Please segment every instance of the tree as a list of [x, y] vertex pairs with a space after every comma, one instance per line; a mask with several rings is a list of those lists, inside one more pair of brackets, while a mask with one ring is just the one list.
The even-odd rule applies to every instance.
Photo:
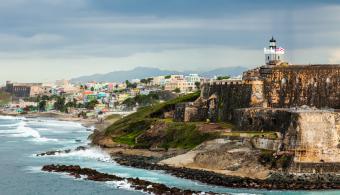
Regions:
[[136, 102], [134, 98], [129, 98], [125, 99], [122, 103], [124, 105], [129, 108], [132, 108], [136, 106]]
[[38, 106], [38, 110], [41, 112], [46, 111], [46, 107], [47, 103], [46, 100], [43, 100], [39, 102]]
[[93, 86], [92, 86], [90, 90], [93, 91], [95, 90]]
[[196, 89], [200, 89], [200, 82], [195, 82]]
[[231, 77], [229, 76], [219, 76], [218, 75], [217, 80], [221, 80], [228, 79]]
[[41, 96], [39, 94], [36, 98], [36, 102], [40, 102], [41, 98]]
[[49, 96], [45, 95], [44, 94], [41, 98], [41, 100], [47, 100], [45, 101], [49, 100]]
[[86, 103], [85, 106], [86, 109], [93, 110], [95, 107], [99, 102], [95, 99], [96, 100], [91, 100], [91, 101]]
[[173, 90], [175, 93], [180, 93], [181, 92], [180, 88], [177, 88]]
[[147, 79], [141, 79], [140, 82], [146, 84], [148, 83]]
[[79, 108], [84, 108], [85, 107], [84, 104], [80, 103], [77, 103], [76, 107]]
[[128, 98], [125, 100], [124, 100], [122, 104], [129, 108], [133, 108], [133, 107], [137, 106], [137, 103], [140, 106], [147, 106], [152, 104], [158, 101], [159, 99], [159, 95], [154, 93], [151, 93], [147, 95], [138, 95], [132, 98]]
[[125, 81], [125, 82], [127, 86], [127, 88], [136, 88], [137, 87], [137, 83], [132, 83], [128, 80]]
[[54, 109], [57, 110], [62, 111], [60, 112], [65, 112], [66, 109], [65, 104], [65, 97], [59, 96], [58, 96], [55, 103], [54, 104]]

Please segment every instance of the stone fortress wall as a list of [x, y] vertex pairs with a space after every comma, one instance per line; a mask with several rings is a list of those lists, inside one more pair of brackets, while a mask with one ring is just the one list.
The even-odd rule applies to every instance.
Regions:
[[287, 66], [277, 66], [267, 69], [260, 69], [260, 74], [263, 79], [264, 91], [264, 95], [269, 107], [281, 108], [286, 107], [291, 107], [307, 105], [307, 106], [321, 108], [331, 108], [340, 109], [340, 65], [291, 65]]
[[340, 65], [288, 65], [267, 65], [245, 72], [242, 80], [224, 80], [201, 84], [201, 97], [193, 104], [182, 105], [180, 112], [182, 115], [176, 120], [189, 121], [195, 121], [208, 119], [213, 122], [224, 121], [232, 121], [240, 130], [265, 131], [275, 131], [280, 132], [282, 139], [282, 143], [280, 150], [292, 151], [296, 154], [294, 159], [296, 163], [300, 163], [299, 167], [306, 167], [311, 170], [314, 169], [304, 164], [311, 163], [317, 164], [324, 163], [340, 163], [340, 113], [338, 109], [340, 109]]

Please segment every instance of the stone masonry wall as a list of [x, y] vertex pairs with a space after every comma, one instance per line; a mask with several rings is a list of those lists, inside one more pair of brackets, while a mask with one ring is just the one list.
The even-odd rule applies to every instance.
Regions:
[[236, 83], [225, 82], [221, 81], [222, 82], [216, 82], [212, 84], [207, 83], [203, 84], [201, 94], [202, 99], [207, 99], [208, 114], [208, 118], [213, 122], [220, 121], [228, 121], [232, 120], [233, 110], [239, 108], [243, 108], [250, 107], [251, 105], [252, 89], [252, 85], [240, 82]]
[[288, 128], [290, 124], [291, 118], [291, 112], [286, 109], [280, 109], [260, 108], [243, 108], [234, 110], [233, 120], [232, 122], [236, 125], [238, 129], [246, 131], [274, 131], [281, 132], [283, 135]]
[[268, 103], [268, 107], [282, 108], [283, 107], [292, 107], [306, 105], [313, 107], [322, 108], [326, 107], [340, 109], [340, 65], [290, 65], [288, 66], [280, 66], [269, 68], [263, 68], [259, 70], [264, 82], [264, 91], [265, 97]]
[[287, 136], [285, 141], [286, 149], [293, 149], [295, 152], [295, 162], [299, 162], [301, 163], [305, 162], [322, 163], [327, 163], [340, 162], [340, 112], [318, 111], [306, 111], [304, 112], [295, 112], [296, 120], [292, 120], [291, 125], [288, 130]]

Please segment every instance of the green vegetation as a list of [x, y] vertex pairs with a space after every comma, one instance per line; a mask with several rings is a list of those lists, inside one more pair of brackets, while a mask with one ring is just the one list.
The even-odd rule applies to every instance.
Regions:
[[221, 80], [228, 79], [231, 77], [229, 76], [219, 76], [218, 75], [217, 80]]
[[200, 88], [201, 83], [199, 82], [195, 82], [195, 85], [197, 89], [201, 89]]
[[95, 99], [96, 100], [92, 100], [89, 102], [85, 103], [85, 108], [88, 109], [93, 110], [94, 108], [99, 102]]
[[234, 124], [227, 122], [220, 122], [219, 125], [224, 128], [227, 129], [235, 129], [236, 128]]
[[141, 79], [140, 82], [146, 84], [152, 83], [150, 82], [153, 81], [153, 78], [148, 78], [146, 79]]
[[[156, 118], [160, 116], [163, 112], [175, 107], [176, 104], [183, 102], [187, 102], [196, 100], [199, 96], [200, 92], [195, 92], [197, 93], [193, 93], [177, 97], [177, 98], [170, 100], [166, 102], [160, 103], [150, 106], [143, 107], [138, 110], [138, 111], [127, 116], [117, 121], [110, 126], [106, 129], [106, 134], [109, 135], [115, 133], [115, 134], [123, 132], [129, 132], [129, 129], [137, 124], [142, 123], [151, 124], [152, 121], [156, 120], [152, 118]], [[144, 126], [147, 128], [147, 125]], [[145, 130], [147, 129], [142, 129]]]
[[119, 114], [113, 114], [108, 116], [104, 119], [107, 120], [117, 120], [121, 118], [122, 116]]
[[268, 150], [261, 150], [261, 152], [258, 160], [261, 164], [266, 165], [270, 165], [274, 164], [275, 159], [274, 155], [274, 151]]
[[164, 138], [162, 140], [161, 147], [168, 149], [169, 148], [174, 148], [191, 149], [203, 142], [209, 139], [213, 139], [213, 138], [217, 137], [217, 135], [209, 133], [202, 133], [197, 130], [197, 126], [195, 124], [179, 123], [170, 123], [166, 129], [165, 130], [166, 133]]
[[116, 138], [114, 138], [114, 141], [118, 143], [126, 144], [130, 146], [134, 146], [135, 144], [135, 140], [137, 136], [141, 135], [144, 131], [142, 130], [137, 130], [135, 131], [134, 131], [130, 133], [120, 136]]
[[285, 170], [290, 166], [293, 160], [293, 154], [287, 154], [287, 153], [280, 155], [276, 155], [274, 151], [268, 150], [261, 150], [261, 153], [258, 160], [261, 164], [265, 165], [269, 165], [272, 168], [281, 168]]
[[182, 92], [181, 91], [180, 88], [177, 88], [173, 90], [173, 92], [178, 93]]
[[132, 108], [138, 105], [141, 106], [145, 106], [153, 104], [158, 102], [159, 98], [159, 96], [158, 95], [154, 93], [151, 93], [147, 95], [138, 95], [132, 98], [128, 98], [125, 100], [124, 100], [122, 104], [128, 107], [128, 108]]
[[65, 106], [65, 97], [59, 96], [58, 95], [58, 99], [57, 97], [55, 104], [54, 102], [54, 107], [57, 111], [58, 110], [62, 112], [65, 112], [67, 110]]
[[231, 132], [225, 132], [220, 135], [225, 136], [242, 137], [250, 137], [248, 138], [257, 137], [261, 137], [271, 139], [277, 139], [277, 135], [276, 132], [267, 132], [251, 131], [235, 131]]
[[[161, 121], [166, 119], [161, 119], [161, 115], [165, 112], [174, 109], [175, 105], [182, 102], [187, 102], [196, 100], [199, 96], [199, 92], [190, 94], [184, 95], [168, 101], [162, 103], [158, 103], [151, 106], [142, 107], [136, 112], [118, 120], [108, 127], [105, 131], [106, 135], [112, 136], [114, 141], [118, 143], [126, 144], [132, 146], [136, 146], [136, 137], [143, 134], [146, 130], [150, 129], [151, 125], [156, 124], [157, 121]], [[170, 121], [166, 124], [170, 126], [165, 131], [165, 141], [161, 143], [163, 147], [170, 147], [191, 148], [195, 146], [210, 137], [207, 135], [198, 133], [196, 126], [191, 124], [179, 123], [174, 123]], [[153, 140], [149, 143], [143, 143], [141, 147], [150, 147], [152, 143], [151, 142], [156, 140]]]
[[137, 83], [132, 83], [128, 80], [125, 81], [127, 88], [132, 88], [130, 89], [135, 88], [137, 87]]
[[4, 105], [9, 103], [11, 100], [11, 95], [5, 92], [0, 91], [0, 105]]
[[47, 101], [45, 100], [43, 100], [39, 102], [38, 106], [38, 110], [41, 112], [46, 111], [46, 109]]

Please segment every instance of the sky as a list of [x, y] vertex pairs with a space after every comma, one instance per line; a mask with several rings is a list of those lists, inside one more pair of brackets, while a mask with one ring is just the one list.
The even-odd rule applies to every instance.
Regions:
[[105, 73], [117, 70], [127, 70], [140, 66], [154, 67], [170, 70], [209, 70], [221, 67], [242, 66], [251, 68], [264, 64], [263, 48], [268, 46], [269, 39], [274, 36], [280, 46], [284, 47], [286, 52], [285, 60], [293, 64], [340, 63], [340, 1], [287, 0], [275, 1], [252, 0], [246, 1], [236, 0], [86, 0], [0, 0], [0, 84], [8, 80], [22, 82], [47, 82], [59, 79], [67, 79], [97, 73]]

